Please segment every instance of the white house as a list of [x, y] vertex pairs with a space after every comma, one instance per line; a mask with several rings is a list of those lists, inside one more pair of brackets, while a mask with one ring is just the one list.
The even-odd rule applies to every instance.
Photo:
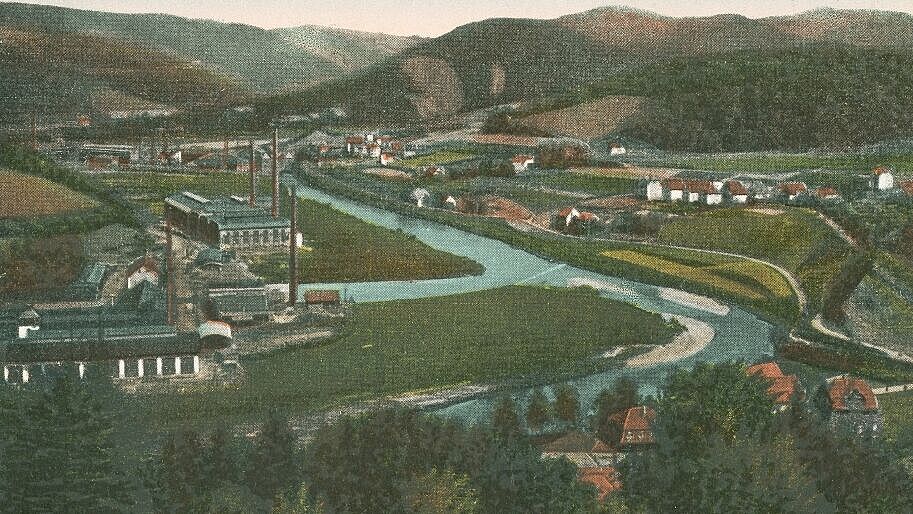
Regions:
[[888, 168], [884, 166], [878, 166], [873, 171], [872, 185], [876, 190], [881, 191], [889, 190], [894, 188], [894, 179], [892, 171]]
[[613, 142], [610, 146], [610, 156], [618, 156], [625, 155], [627, 152], [624, 146], [617, 142]]
[[807, 192], [807, 187], [805, 183], [799, 182], [789, 182], [780, 184], [780, 190], [782, 195], [785, 196], [788, 201], [793, 201]]
[[535, 162], [535, 158], [531, 156], [527, 155], [516, 155], [512, 160], [515, 172], [520, 172], [528, 170], [529, 166]]
[[448, 195], [444, 200], [444, 204], [450, 208], [452, 209], [456, 209], [457, 205], [457, 200], [452, 195]]
[[160, 273], [158, 262], [150, 256], [146, 256], [135, 261], [128, 267], [126, 272], [127, 278], [127, 288], [132, 289], [143, 282], [147, 281], [155, 285], [159, 285]]
[[665, 191], [662, 182], [658, 180], [651, 180], [646, 187], [646, 197], [648, 201], [660, 201], [664, 199], [665, 195]]
[[570, 226], [573, 220], [581, 217], [581, 213], [575, 208], [566, 208], [558, 212], [559, 217], [564, 219], [565, 226]]
[[40, 329], [40, 317], [34, 309], [29, 308], [19, 316], [18, 325], [18, 338], [22, 339], [28, 337], [31, 331], [36, 331]]
[[726, 187], [725, 189], [731, 202], [737, 204], [746, 204], [748, 200], [748, 190], [741, 182], [732, 180], [726, 183]]
[[422, 188], [416, 188], [409, 197], [416, 202], [417, 207], [423, 207], [426, 200], [430, 197], [430, 193], [426, 189]]
[[681, 201], [685, 199], [685, 185], [683, 181], [678, 179], [670, 179], [665, 182], [665, 187], [668, 192], [668, 199], [671, 201]]

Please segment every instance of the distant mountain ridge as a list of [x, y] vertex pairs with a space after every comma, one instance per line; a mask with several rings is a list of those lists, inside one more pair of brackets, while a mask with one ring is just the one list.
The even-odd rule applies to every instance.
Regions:
[[295, 35], [302, 33], [300, 29], [265, 30], [254, 26], [158, 14], [122, 14], [18, 3], [0, 3], [0, 26], [54, 33], [78, 33], [139, 44], [230, 77], [253, 92], [266, 93], [304, 88], [370, 65], [409, 46], [415, 39], [320, 27], [307, 28], [314, 42], [297, 41]]

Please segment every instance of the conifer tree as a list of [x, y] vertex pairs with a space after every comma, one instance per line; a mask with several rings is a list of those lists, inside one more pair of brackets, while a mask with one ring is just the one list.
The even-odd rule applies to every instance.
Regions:
[[268, 417], [255, 443], [254, 449], [250, 459], [250, 466], [247, 471], [248, 483], [254, 493], [265, 499], [271, 499], [295, 484], [300, 483], [298, 460], [298, 453], [295, 447], [295, 437], [285, 418], [272, 411]]

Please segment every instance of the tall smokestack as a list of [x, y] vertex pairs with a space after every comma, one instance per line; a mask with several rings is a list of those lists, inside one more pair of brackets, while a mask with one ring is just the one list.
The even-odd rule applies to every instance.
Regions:
[[297, 271], [297, 203], [296, 186], [293, 182], [289, 189], [290, 213], [290, 230], [289, 253], [289, 266], [290, 270], [289, 283], [289, 306], [295, 307], [297, 299], [297, 288], [298, 284]]
[[172, 232], [169, 220], [166, 215], [165, 225], [166, 239], [166, 278], [167, 282], [166, 303], [166, 308], [167, 324], [174, 324], [174, 302], [173, 255]]
[[256, 182], [255, 163], [254, 144], [253, 140], [249, 140], [249, 206], [254, 207], [256, 203]]
[[273, 134], [273, 148], [271, 164], [272, 178], [272, 217], [277, 219], [278, 215], [279, 188], [277, 163], [278, 157], [278, 128], [275, 128]]

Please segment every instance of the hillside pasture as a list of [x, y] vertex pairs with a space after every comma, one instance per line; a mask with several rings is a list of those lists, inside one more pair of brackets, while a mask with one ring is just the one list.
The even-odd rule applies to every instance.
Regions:
[[622, 123], [639, 112], [645, 100], [640, 97], [619, 95], [610, 96], [589, 102], [548, 112], [532, 115], [521, 119], [520, 124], [525, 127], [555, 135], [572, 137], [584, 140], [593, 140], [619, 131]]
[[86, 195], [40, 177], [4, 169], [0, 169], [0, 218], [42, 216], [74, 212], [93, 208], [99, 204]]

